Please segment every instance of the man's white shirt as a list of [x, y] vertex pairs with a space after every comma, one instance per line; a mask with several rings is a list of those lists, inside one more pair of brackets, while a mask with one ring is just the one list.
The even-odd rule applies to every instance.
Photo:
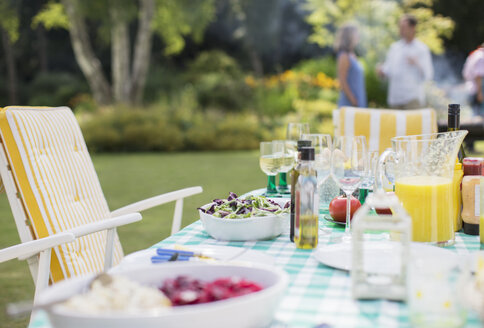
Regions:
[[[424, 82], [433, 78], [433, 70], [431, 56], [430, 52], [427, 46], [418, 40], [415, 39], [408, 43], [402, 39], [392, 44], [387, 54], [386, 60], [382, 68], [389, 81], [388, 102], [390, 106], [403, 105], [417, 99], [423, 106], [425, 103], [425, 97]], [[407, 59], [411, 57], [416, 60], [416, 65], [411, 65]]]

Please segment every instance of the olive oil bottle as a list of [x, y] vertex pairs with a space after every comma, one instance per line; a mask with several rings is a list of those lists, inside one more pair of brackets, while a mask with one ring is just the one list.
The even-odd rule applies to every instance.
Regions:
[[317, 247], [318, 243], [318, 221], [319, 199], [317, 187], [317, 174], [314, 165], [314, 148], [304, 147], [300, 151], [301, 156], [300, 165], [298, 165], [298, 175], [295, 185], [295, 218], [294, 239], [297, 248], [308, 249], [313, 249]]
[[311, 140], [298, 140], [297, 143], [297, 157], [296, 164], [291, 171], [291, 193], [290, 216], [290, 241], [294, 243], [294, 237], [295, 215], [295, 186], [297, 179], [299, 175], [298, 168], [301, 159], [300, 152], [301, 148], [306, 147], [311, 147]]

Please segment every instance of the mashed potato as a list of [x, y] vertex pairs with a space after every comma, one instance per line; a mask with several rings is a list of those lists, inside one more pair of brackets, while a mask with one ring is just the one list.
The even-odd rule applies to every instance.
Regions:
[[143, 286], [122, 276], [112, 276], [112, 282], [105, 284], [97, 280], [94, 281], [90, 290], [86, 293], [74, 296], [62, 304], [68, 308], [82, 313], [97, 314], [111, 312], [136, 313], [163, 309], [171, 306], [170, 300], [158, 288]]

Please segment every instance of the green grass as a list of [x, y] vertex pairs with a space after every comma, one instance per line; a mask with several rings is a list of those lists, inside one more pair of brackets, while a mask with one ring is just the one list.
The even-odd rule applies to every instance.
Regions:
[[[226, 197], [229, 191], [241, 193], [264, 186], [266, 177], [259, 169], [257, 152], [220, 152], [216, 153], [135, 154], [94, 155], [93, 160], [106, 198], [111, 210], [145, 198], [185, 187], [200, 185], [204, 188], [204, 193], [187, 198], [184, 203], [183, 226], [193, 222], [198, 219], [197, 207], [219, 197]], [[141, 222], [117, 229], [126, 254], [145, 248], [169, 236], [174, 204], [167, 204], [144, 212]], [[26, 261], [11, 260], [0, 264], [0, 327], [26, 327], [28, 320], [13, 320], [6, 318], [4, 310], [7, 303], [33, 299], [34, 286]], [[0, 249], [19, 243], [18, 233], [5, 194], [0, 194]]]

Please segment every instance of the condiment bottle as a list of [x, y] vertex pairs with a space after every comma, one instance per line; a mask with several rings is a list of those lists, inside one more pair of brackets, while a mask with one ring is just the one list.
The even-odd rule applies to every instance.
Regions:
[[297, 169], [301, 159], [300, 149], [304, 147], [311, 147], [311, 140], [297, 140], [297, 151], [296, 164], [291, 171], [291, 199], [290, 210], [291, 208], [290, 215], [290, 238], [291, 242], [294, 242], [294, 236], [295, 216], [295, 184], [299, 175], [299, 173]]
[[479, 231], [481, 247], [481, 249], [483, 244], [484, 246], [484, 177], [481, 177], [480, 182], [480, 189], [481, 193], [480, 198], [480, 222]]
[[[479, 235], [480, 211], [480, 184], [482, 173], [481, 164], [484, 160], [475, 158], [471, 159], [463, 159], [464, 167], [464, 176], [462, 180], [462, 202], [463, 206], [462, 211], [462, 224], [464, 233], [471, 235]], [[466, 175], [466, 173], [470, 173], [474, 175]]]
[[297, 248], [308, 249], [313, 249], [317, 247], [318, 243], [318, 211], [319, 199], [317, 185], [317, 173], [314, 164], [314, 148], [304, 147], [301, 150], [301, 159], [297, 169], [299, 174], [295, 186], [295, 221], [294, 240]]
[[464, 173], [461, 163], [458, 162], [455, 164], [454, 171], [452, 188], [453, 192], [453, 208], [454, 214], [453, 212], [454, 222], [454, 231], [456, 232], [462, 229], [462, 218], [461, 214], [462, 210], [462, 201], [461, 184]]

